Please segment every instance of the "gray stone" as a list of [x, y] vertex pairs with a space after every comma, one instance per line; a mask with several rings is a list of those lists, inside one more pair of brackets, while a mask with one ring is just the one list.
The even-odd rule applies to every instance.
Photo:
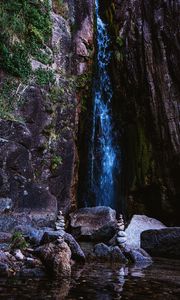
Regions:
[[166, 228], [166, 226], [159, 221], [153, 218], [150, 218], [144, 215], [134, 215], [131, 220], [129, 225], [125, 231], [127, 235], [127, 245], [128, 245], [132, 248], [137, 249], [135, 248], [140, 248], [140, 236], [143, 231], [150, 229], [159, 229]]
[[168, 227], [170, 228], [165, 228], [158, 230], [149, 230], [142, 232], [141, 237], [141, 247], [146, 250], [149, 254], [153, 256], [169, 258], [176, 259], [180, 259], [180, 227]]
[[118, 244], [123, 244], [127, 242], [127, 238], [125, 237], [117, 237], [117, 240]]
[[52, 242], [56, 241], [59, 237], [63, 237], [64, 235], [64, 231], [60, 230], [58, 231], [45, 231], [40, 242], [41, 245]]
[[84, 262], [85, 260], [85, 255], [80, 246], [76, 241], [73, 236], [67, 233], [65, 233], [64, 236], [64, 240], [68, 245], [71, 251], [72, 255], [72, 259], [76, 260], [74, 261], [79, 261]]
[[104, 227], [103, 231], [106, 231], [108, 224], [116, 223], [116, 211], [108, 207], [102, 207], [104, 206], [101, 207], [83, 208], [75, 212], [70, 214], [70, 223], [73, 235], [76, 235], [76, 232], [79, 231], [78, 234], [81, 239], [85, 238], [86, 239], [91, 239], [91, 236]]
[[111, 261], [114, 262], [118, 262], [124, 264], [128, 263], [128, 261], [126, 257], [124, 255], [121, 250], [118, 246], [114, 246], [116, 247], [110, 247], [111, 255]]
[[118, 231], [117, 235], [120, 237], [127, 237], [127, 236], [126, 232], [121, 230], [122, 231]]
[[106, 261], [111, 260], [111, 251], [109, 247], [103, 243], [100, 243], [96, 245], [95, 244], [94, 251], [95, 256], [99, 259], [105, 260]]
[[129, 256], [129, 257], [132, 262], [136, 264], [152, 264], [152, 259], [147, 252], [140, 248], [141, 249], [131, 249], [129, 253], [128, 252]]
[[32, 268], [22, 267], [19, 273], [19, 276], [25, 278], [44, 278], [46, 275], [45, 268], [41, 267]]

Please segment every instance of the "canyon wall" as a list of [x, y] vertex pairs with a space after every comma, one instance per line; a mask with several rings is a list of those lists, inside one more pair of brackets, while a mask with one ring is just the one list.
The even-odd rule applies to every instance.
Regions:
[[180, 198], [179, 174], [180, 168], [180, 138], [179, 115], [180, 77], [179, 63], [180, 59], [179, 26], [180, 1], [167, 0], [149, 1], [144, 0], [126, 1], [115, 0], [107, 14], [111, 24], [113, 38], [114, 64], [112, 71], [114, 81], [115, 97], [114, 102], [116, 119], [121, 129], [120, 140], [122, 152], [122, 187], [125, 199], [128, 199], [126, 210], [130, 216], [134, 213], [144, 213], [159, 218], [168, 223], [179, 224]]
[[[26, 48], [28, 55], [27, 62], [20, 61], [22, 54], [18, 57], [19, 61], [14, 58], [13, 65], [17, 65], [16, 71], [9, 67], [10, 59], [1, 63], [0, 84], [1, 91], [0, 134], [0, 230], [12, 229], [16, 224], [33, 223], [37, 226], [44, 226], [52, 223], [56, 217], [57, 210], [61, 209], [66, 213], [76, 206], [76, 192], [78, 176], [78, 156], [76, 143], [77, 139], [78, 123], [81, 106], [78, 87], [90, 62], [90, 49], [93, 50], [93, 1], [85, 0], [52, 1], [50, 8], [42, 4], [36, 5], [27, 0], [27, 7], [23, 7], [20, 0], [8, 4], [4, 2], [3, 7], [5, 13], [9, 10], [11, 15], [16, 19], [18, 9], [22, 11], [27, 19], [26, 27], [31, 29], [27, 32], [18, 32], [12, 23], [13, 34], [15, 42], [10, 40], [6, 47], [7, 51]], [[44, 26], [49, 26], [49, 37], [46, 41], [47, 32], [43, 33], [42, 22], [46, 22]], [[31, 52], [35, 42], [38, 46], [38, 51]], [[0, 48], [4, 55], [4, 46], [3, 41]], [[1, 33], [3, 39], [5, 35], [2, 27]], [[32, 39], [29, 44], [28, 35]], [[25, 72], [28, 66], [29, 73]]]

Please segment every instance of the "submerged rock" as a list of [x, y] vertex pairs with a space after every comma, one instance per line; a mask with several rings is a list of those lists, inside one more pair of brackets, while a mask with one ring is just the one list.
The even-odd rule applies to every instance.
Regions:
[[31, 268], [22, 267], [19, 273], [19, 276], [25, 278], [42, 278], [46, 276], [46, 273], [44, 268], [43, 267], [39, 267]]
[[[72, 234], [76, 236], [81, 239], [90, 240], [93, 238], [95, 239], [99, 237], [101, 239], [105, 237], [106, 239], [106, 235], [108, 235], [107, 239], [110, 239], [109, 234], [112, 230], [114, 232], [114, 228], [117, 223], [116, 218], [116, 214], [115, 210], [114, 210], [109, 207], [105, 207], [101, 207], [83, 208], [75, 212], [70, 214], [70, 223], [72, 231]], [[115, 224], [112, 226], [113, 222]], [[112, 237], [113, 235], [114, 233], [112, 233]], [[107, 227], [110, 226], [109, 228]]]
[[128, 252], [128, 256], [133, 263], [138, 264], [151, 264], [153, 262], [151, 257], [150, 256], [147, 252], [140, 248], [138, 249], [133, 249]]
[[141, 237], [141, 247], [146, 250], [149, 254], [153, 256], [169, 258], [176, 259], [180, 259], [180, 227], [172, 227], [168, 228], [164, 228], [159, 230], [149, 230], [142, 232]]
[[114, 246], [108, 247], [106, 244], [102, 243], [98, 243], [100, 244], [95, 245], [93, 253], [94, 254], [93, 258], [95, 259], [102, 260], [108, 262], [114, 262], [119, 263], [126, 264], [128, 261], [124, 255], [121, 250], [118, 246], [112, 247]]
[[153, 218], [150, 218], [144, 215], [134, 215], [131, 220], [130, 224], [129, 225], [125, 231], [127, 235], [127, 245], [130, 247], [135, 249], [140, 248], [140, 236], [143, 231], [151, 229], [159, 229], [166, 228], [166, 226], [164, 224], [157, 220]]

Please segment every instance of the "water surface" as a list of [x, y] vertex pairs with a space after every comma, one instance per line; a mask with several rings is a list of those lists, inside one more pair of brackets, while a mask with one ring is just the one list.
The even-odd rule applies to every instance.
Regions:
[[166, 260], [161, 260], [156, 261], [153, 265], [144, 268], [136, 266], [129, 267], [121, 266], [114, 266], [100, 263], [96, 264], [86, 264], [83, 266], [79, 266], [74, 269], [71, 280], [64, 280], [52, 281], [49, 279], [44, 280], [26, 279], [22, 280], [10, 279], [6, 280], [2, 279], [0, 281], [0, 299], [6, 299], [11, 300], [18, 299], [30, 299], [39, 300], [48, 299], [61, 300], [65, 299], [72, 300], [77, 299], [81, 300], [85, 299], [94, 300], [109, 300], [113, 299], [134, 300], [180, 300], [180, 261]]

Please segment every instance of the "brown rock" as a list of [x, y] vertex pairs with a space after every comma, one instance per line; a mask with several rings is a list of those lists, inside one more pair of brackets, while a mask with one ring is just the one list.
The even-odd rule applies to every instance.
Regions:
[[49, 274], [55, 277], [69, 277], [71, 274], [71, 251], [67, 244], [64, 242], [60, 243], [55, 243], [57, 244], [50, 243], [43, 246], [38, 247], [35, 252], [36, 254], [41, 260], [46, 269]]

